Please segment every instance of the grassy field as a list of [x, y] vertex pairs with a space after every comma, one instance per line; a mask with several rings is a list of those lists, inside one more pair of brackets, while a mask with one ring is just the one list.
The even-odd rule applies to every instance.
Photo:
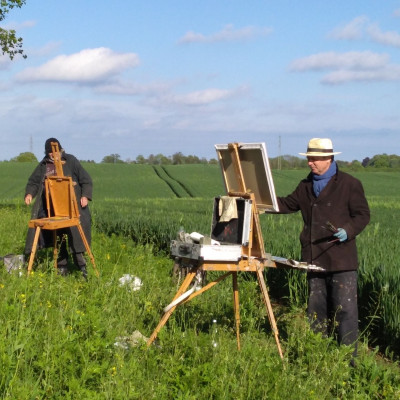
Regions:
[[[387, 348], [387, 356], [392, 357], [400, 337], [399, 304], [399, 278], [397, 256], [399, 229], [394, 216], [399, 215], [398, 194], [400, 175], [396, 173], [370, 173], [356, 174], [363, 182], [372, 212], [371, 223], [358, 239], [360, 260], [360, 295], [362, 334], [357, 369], [347, 367], [351, 350], [310, 332], [304, 316], [306, 294], [305, 275], [296, 271], [268, 270], [266, 274], [284, 353], [284, 363], [279, 358], [256, 281], [247, 275], [239, 276], [241, 311], [241, 352], [236, 351], [231, 284], [228, 280], [176, 310], [160, 333], [156, 344], [147, 349], [143, 342], [135, 346], [130, 335], [137, 331], [149, 337], [177, 289], [177, 282], [171, 277], [172, 261], [168, 256], [169, 243], [182, 225], [188, 232], [210, 233], [213, 197], [224, 193], [219, 166], [168, 166], [158, 173], [153, 166], [86, 164], [95, 184], [94, 200], [91, 206], [93, 217], [93, 251], [101, 274], [98, 279], [90, 269], [87, 284], [76, 271], [64, 279], [54, 272], [50, 251], [41, 251], [32, 277], [0, 270], [0, 331], [3, 339], [0, 345], [0, 397], [6, 399], [332, 399], [400, 399], [400, 377], [398, 363], [384, 359], [375, 347], [378, 343]], [[0, 247], [2, 255], [9, 253], [20, 254], [23, 248], [30, 210], [22, 202], [26, 180], [35, 165], [0, 162]], [[261, 215], [266, 250], [275, 255], [299, 258], [298, 236], [301, 228], [301, 219], [299, 215], [281, 216]], [[277, 193], [281, 195], [289, 193], [307, 172], [303, 171], [276, 171], [274, 177]], [[136, 291], [118, 281], [125, 273], [141, 278], [142, 286]], [[216, 338], [211, 332], [212, 319], [217, 319], [218, 332]]]

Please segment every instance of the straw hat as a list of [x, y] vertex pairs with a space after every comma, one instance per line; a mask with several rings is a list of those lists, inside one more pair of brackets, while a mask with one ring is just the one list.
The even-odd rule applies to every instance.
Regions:
[[314, 138], [309, 141], [307, 151], [306, 153], [299, 153], [300, 155], [307, 156], [329, 156], [339, 154], [342, 152], [333, 152], [333, 147], [332, 142], [330, 139], [326, 138]]

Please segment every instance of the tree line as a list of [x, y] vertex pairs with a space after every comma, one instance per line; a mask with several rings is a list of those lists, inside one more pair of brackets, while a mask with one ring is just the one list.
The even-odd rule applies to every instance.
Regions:
[[[138, 155], [134, 160], [130, 159], [122, 160], [119, 154], [111, 154], [104, 157], [100, 163], [136, 164], [159, 165], [203, 164], [217, 164], [218, 162], [215, 158], [207, 159], [192, 155], [187, 156], [180, 152], [176, 152], [171, 156], [166, 156], [162, 154], [150, 154], [147, 158], [142, 155]], [[350, 162], [338, 160], [336, 161], [340, 168], [346, 168], [355, 171], [366, 169], [379, 169], [400, 170], [400, 156], [394, 154], [390, 155], [386, 154], [381, 154], [371, 157], [373, 158], [365, 157], [362, 161], [354, 160]], [[269, 160], [271, 169], [308, 169], [307, 158], [287, 155], [271, 158]], [[36, 156], [31, 152], [24, 152], [9, 160], [11, 162], [38, 162]], [[84, 162], [95, 163], [95, 160], [80, 160]]]
[[[393, 154], [389, 155], [385, 153], [383, 154], [375, 155], [371, 158], [366, 156], [362, 161], [354, 160], [350, 162], [337, 159], [334, 159], [340, 168], [348, 168], [355, 171], [362, 170], [366, 168], [371, 169], [391, 169], [400, 170], [400, 156]], [[270, 165], [272, 169], [299, 169], [308, 167], [307, 159], [289, 155], [284, 155], [284, 156], [272, 158], [269, 159]]]

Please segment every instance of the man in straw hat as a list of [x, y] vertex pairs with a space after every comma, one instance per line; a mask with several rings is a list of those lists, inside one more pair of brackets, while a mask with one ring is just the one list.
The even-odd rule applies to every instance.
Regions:
[[[339, 171], [333, 156], [340, 152], [334, 152], [331, 140], [327, 138], [314, 138], [309, 141], [307, 152], [299, 154], [306, 156], [311, 170], [310, 174], [300, 182], [294, 192], [286, 197], [278, 197], [279, 213], [290, 213], [301, 211], [304, 223], [300, 236], [302, 261], [324, 268], [326, 272], [308, 272], [309, 297], [307, 313], [313, 330], [326, 335], [336, 327], [338, 343], [354, 346], [353, 356], [357, 356], [358, 318], [357, 293], [357, 270], [358, 266], [356, 242], [355, 237], [366, 227], [370, 219], [369, 208], [361, 182], [349, 174]], [[350, 363], [354, 366], [354, 358]]]

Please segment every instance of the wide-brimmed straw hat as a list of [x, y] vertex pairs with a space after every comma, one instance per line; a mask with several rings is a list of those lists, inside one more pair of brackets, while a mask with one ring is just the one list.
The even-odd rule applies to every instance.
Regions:
[[326, 138], [314, 138], [309, 141], [307, 151], [306, 153], [299, 153], [300, 155], [307, 156], [329, 156], [339, 154], [342, 152], [334, 152], [333, 149], [332, 141], [330, 139]]

